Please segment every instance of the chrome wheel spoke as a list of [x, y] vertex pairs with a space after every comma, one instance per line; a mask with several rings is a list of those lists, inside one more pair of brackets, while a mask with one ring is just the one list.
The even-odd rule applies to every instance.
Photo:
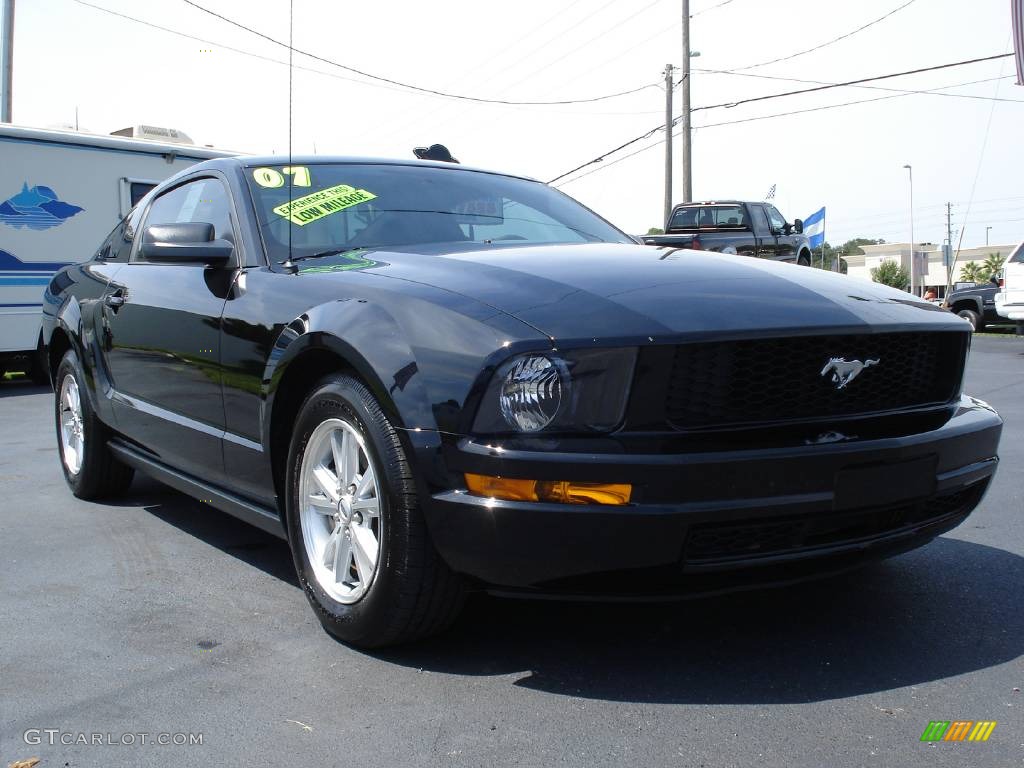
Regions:
[[327, 539], [322, 555], [322, 562], [325, 567], [334, 570], [334, 565], [340, 540], [343, 538], [343, 530], [339, 527], [334, 529]]
[[346, 429], [340, 441], [340, 462], [338, 471], [342, 489], [347, 489], [354, 481], [359, 469], [359, 455], [360, 447], [354, 437]]
[[361, 583], [366, 583], [375, 571], [379, 549], [377, 539], [369, 528], [359, 525], [352, 525], [351, 530], [351, 539], [356, 568]]
[[307, 497], [308, 505], [313, 511], [321, 514], [330, 516], [335, 514], [337, 510], [337, 504], [332, 502], [330, 498], [323, 494], [318, 495], [310, 495]]
[[354, 500], [351, 505], [352, 512], [360, 511], [363, 514], [364, 518], [368, 516], [375, 517], [379, 514], [379, 504], [376, 498]]
[[338, 489], [339, 485], [338, 478], [327, 467], [320, 465], [315, 468], [312, 473], [313, 477], [321, 492], [327, 499], [336, 505], [340, 497]]
[[353, 553], [352, 539], [342, 533], [339, 537], [339, 543], [335, 551], [334, 559], [330, 567], [337, 584], [344, 584], [351, 579], [350, 573]]
[[335, 430], [330, 435], [330, 441], [331, 455], [337, 477], [339, 482], [339, 486], [344, 482], [346, 478], [344, 466], [344, 456], [345, 452], [344, 445], [347, 435], [343, 432]]
[[364, 498], [369, 491], [374, 489], [375, 485], [375, 475], [372, 466], [368, 464], [366, 469], [356, 483], [356, 487], [353, 494], [354, 498], [360, 500]]

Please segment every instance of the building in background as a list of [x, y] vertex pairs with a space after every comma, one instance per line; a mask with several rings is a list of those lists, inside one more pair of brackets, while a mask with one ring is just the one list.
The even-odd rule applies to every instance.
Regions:
[[[908, 242], [860, 246], [864, 255], [852, 255], [843, 257], [847, 263], [849, 276], [871, 281], [871, 270], [887, 260], [897, 260], [909, 273], [911, 261], [911, 247]], [[918, 277], [922, 293], [933, 290], [938, 298], [945, 298], [947, 271], [943, 261], [942, 245], [919, 243], [914, 247], [918, 258]], [[1016, 244], [982, 246], [961, 250], [957, 262], [957, 269], [953, 280], [954, 284], [961, 279], [961, 269], [972, 261], [981, 264], [992, 254], [998, 254], [1005, 259], [1016, 249]]]

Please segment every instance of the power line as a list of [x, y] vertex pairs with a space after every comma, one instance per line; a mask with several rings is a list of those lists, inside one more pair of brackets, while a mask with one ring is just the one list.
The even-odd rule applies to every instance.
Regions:
[[724, 0], [718, 3], [717, 4], [690, 14], [690, 18], [694, 18], [710, 11], [715, 10], [731, 3], [735, 0]]
[[[693, 130], [700, 130], [795, 115], [828, 110], [837, 108], [914, 95], [927, 95], [928, 91], [916, 92], [898, 93], [872, 98], [779, 113], [695, 126]], [[561, 179], [587, 167], [603, 161], [604, 157], [632, 144], [647, 138], [663, 128], [659, 126], [646, 134], [604, 154], [599, 158], [584, 164], [551, 180], [548, 184], [553, 184]], [[660, 142], [643, 147], [563, 183], [571, 183], [599, 171], [604, 170], [645, 151], [661, 146]], [[939, 87], [932, 90], [939, 90], [958, 87], [1005, 78], [992, 78], [988, 80], [954, 84]], [[675, 118], [673, 125], [679, 123], [679, 118]], [[681, 135], [676, 132], [675, 137]]]
[[763, 96], [747, 98], [735, 101], [693, 108], [692, 112], [723, 107], [730, 108], [746, 104], [778, 98], [827, 90], [838, 87], [846, 87], [858, 85], [863, 83], [917, 74], [1005, 58], [1014, 55], [1013, 53], [1007, 53], [971, 59], [942, 65], [938, 65], [895, 73], [847, 81]]
[[[907, 75], [939, 70], [1012, 56], [1012, 53], [1007, 53], [902, 72], [820, 86], [814, 88], [769, 95], [732, 102], [693, 108], [692, 112], [724, 107], [734, 107], [742, 104], [810, 92], [826, 90]], [[624, 143], [616, 148], [603, 153], [599, 156], [553, 178], [547, 182], [552, 184], [584, 168], [603, 161], [607, 156], [646, 139], [664, 127], [659, 125], [639, 136]], [[894, 95], [848, 103], [853, 104], [881, 100], [907, 94], [894, 94]], [[804, 110], [770, 116], [771, 117], [829, 108], [831, 107], [822, 107], [809, 110]], [[672, 128], [682, 120], [681, 116], [675, 118], [672, 123]], [[732, 122], [746, 122], [760, 118], [750, 118]], [[731, 123], [721, 123], [715, 125], [723, 125]], [[834, 106], [846, 106], [846, 104]]]
[[799, 57], [826, 47], [848, 38], [885, 20], [911, 4], [917, 0], [907, 0], [907, 1], [878, 18], [851, 31], [832, 39], [807, 49], [768, 61], [736, 68], [732, 71], [739, 71], [762, 67]]
[[[524, 101], [493, 99], [451, 93], [403, 82], [364, 71], [294, 47], [295, 53], [370, 79], [409, 90], [441, 97], [470, 102], [519, 106], [544, 105], [560, 105], [590, 103], [606, 100], [636, 93], [651, 87], [656, 87], [657, 83], [651, 83], [635, 88], [620, 92], [582, 99], [543, 101]], [[265, 34], [223, 15], [202, 6], [190, 0], [183, 0], [186, 4], [223, 21], [281, 47], [290, 48], [287, 43]]]
[[[289, 67], [288, 62], [214, 41], [157, 24], [82, 0], [71, 0], [78, 4], [135, 23], [180, 37], [267, 62]], [[401, 89], [390, 86], [367, 82], [362, 80], [295, 64], [293, 68], [370, 87], [396, 91], [401, 91]]]
[[[507, 91], [543, 71], [562, 61], [578, 51], [591, 45], [596, 41], [616, 31], [637, 16], [664, 0], [653, 0], [646, 5], [630, 14], [599, 34], [589, 38], [582, 44], [559, 56], [555, 59], [530, 72], [503, 89]], [[606, 7], [613, 4], [614, 0], [610, 2], [600, 8], [597, 12], [603, 11]]]
[[[964, 218], [964, 224], [961, 229], [956, 251], [952, 257], [948, 272], [946, 289], [948, 294], [952, 287], [953, 279], [962, 246], [967, 223], [969, 219], [977, 184], [981, 174], [983, 162], [989, 139], [996, 104], [993, 100], [988, 119], [975, 174]], [[995, 91], [997, 95], [1002, 82], [997, 82]], [[1000, 75], [1004, 71], [1005, 60], [1000, 68]], [[913, 243], [910, 249], [913, 253]], [[1009, 36], [1006, 43], [1010, 42]]]
[[[901, 89], [864, 85], [852, 85], [847, 87], [862, 89], [884, 91], [896, 93], [933, 95], [937, 96], [988, 101], [992, 100], [1015, 103], [1024, 103], [1024, 100], [999, 98], [969, 94], [962, 94], [944, 93], [926, 90]], [[841, 85], [836, 83], [775, 75], [769, 75], [721, 70], [703, 69], [693, 68], [700, 73], [713, 74], [731, 75], [743, 77], [765, 79], [819, 85]], [[975, 81], [966, 85], [991, 81], [991, 79]]]

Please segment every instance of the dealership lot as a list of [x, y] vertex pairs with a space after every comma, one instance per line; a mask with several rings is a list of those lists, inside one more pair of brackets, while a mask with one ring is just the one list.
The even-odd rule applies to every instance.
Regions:
[[[352, 651], [323, 632], [298, 587], [285, 543], [143, 477], [115, 503], [92, 504], [72, 498], [61, 477], [52, 425], [52, 393], [13, 381], [0, 385], [0, 541], [3, 547], [3, 670], [0, 679], [0, 760], [42, 757], [42, 765], [262, 764], [395, 766], [810, 765], [1024, 765], [1024, 558], [1024, 339], [977, 337], [969, 364], [966, 391], [992, 403], [1005, 418], [1000, 471], [985, 501], [965, 524], [920, 550], [838, 579], [782, 590], [657, 606], [530, 604], [475, 597], [453, 631], [421, 645], [373, 654]], [[989, 742], [923, 744], [918, 739], [930, 720], [997, 720]], [[160, 735], [201, 737], [201, 745], [144, 744]]]

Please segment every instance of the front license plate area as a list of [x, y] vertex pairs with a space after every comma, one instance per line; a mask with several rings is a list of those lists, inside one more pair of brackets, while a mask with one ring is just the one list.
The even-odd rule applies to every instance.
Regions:
[[844, 510], [873, 507], [926, 498], [935, 493], [937, 456], [933, 455], [915, 460], [845, 469], [836, 474], [833, 506], [835, 510]]

